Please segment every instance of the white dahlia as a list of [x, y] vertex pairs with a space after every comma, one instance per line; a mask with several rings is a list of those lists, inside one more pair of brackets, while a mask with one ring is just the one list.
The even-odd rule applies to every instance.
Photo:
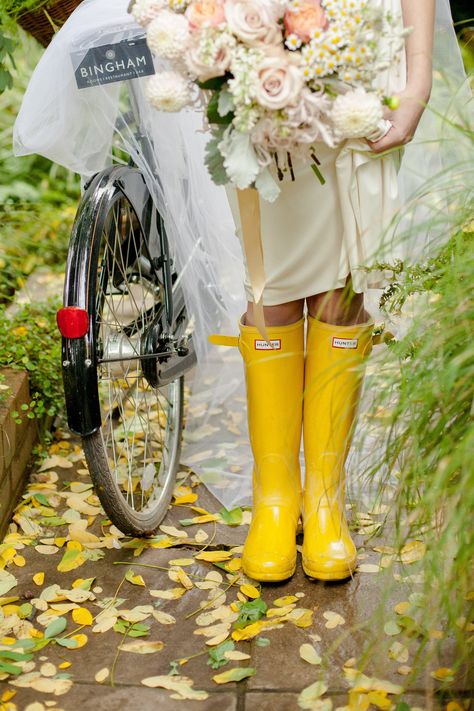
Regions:
[[153, 107], [159, 110], [169, 112], [178, 112], [191, 102], [191, 95], [189, 83], [186, 78], [174, 71], [165, 71], [150, 78], [146, 84], [145, 95], [147, 99]]
[[172, 59], [176, 59], [182, 56], [189, 42], [190, 35], [188, 22], [184, 15], [179, 15], [167, 10], [162, 10], [148, 26], [147, 31], [147, 43], [153, 53], [161, 57]]
[[131, 13], [136, 22], [141, 25], [144, 26], [148, 25], [156, 16], [163, 9], [168, 6], [167, 0], [136, 0], [131, 9]]
[[363, 88], [357, 88], [337, 97], [334, 102], [332, 112], [332, 120], [336, 131], [342, 139], [360, 138], [369, 137], [379, 132], [381, 122], [383, 122], [383, 115], [382, 104], [376, 94], [368, 93]]

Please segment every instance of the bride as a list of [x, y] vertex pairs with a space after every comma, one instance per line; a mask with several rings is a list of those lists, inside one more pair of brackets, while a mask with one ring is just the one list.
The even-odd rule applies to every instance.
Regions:
[[[384, 260], [424, 258], [449, 235], [430, 233], [425, 225], [430, 208], [416, 191], [426, 177], [442, 172], [459, 154], [459, 147], [441, 126], [437, 116], [451, 108], [463, 73], [447, 0], [382, 0], [385, 8], [399, 14], [405, 26], [413, 27], [403, 56], [386, 78], [388, 92], [399, 94], [399, 108], [386, 112], [391, 128], [377, 141], [355, 140], [332, 150], [321, 144], [318, 155], [327, 184], [319, 185], [308, 165], [295, 166], [295, 181], [283, 181], [277, 202], [261, 204], [261, 230], [266, 279], [262, 302], [270, 347], [257, 328], [250, 278], [235, 233], [242, 239], [239, 209], [234, 191], [215, 187], [205, 171], [203, 155], [206, 135], [199, 112], [189, 110], [171, 116], [151, 109], [141, 89], [147, 78], [137, 79], [143, 128], [153, 137], [159, 182], [139, 151], [131, 129], [115, 133], [117, 115], [122, 109], [119, 83], [79, 91], [74, 80], [75, 58], [88, 49], [142, 33], [127, 9], [127, 0], [84, 0], [54, 39], [32, 76], [15, 128], [14, 144], [16, 155], [38, 152], [88, 178], [110, 161], [113, 141], [132, 156], [145, 175], [149, 188], [164, 219], [195, 324], [199, 363], [193, 382], [183, 460], [199, 473], [206, 486], [228, 507], [247, 502], [252, 488], [252, 520], [241, 559], [245, 574], [260, 581], [280, 581], [293, 575], [296, 565], [296, 530], [301, 515], [304, 529], [302, 560], [304, 570], [312, 579], [333, 580], [349, 578], [356, 568], [356, 550], [345, 518], [346, 462], [354, 432], [362, 389], [363, 367], [372, 349], [374, 318], [365, 299], [388, 283], [386, 273], [362, 269], [383, 254]], [[221, 344], [237, 344], [244, 363], [249, 439], [242, 435], [241, 363]], [[400, 240], [382, 244], [383, 236], [402, 204], [398, 222]], [[214, 332], [233, 332], [238, 323], [239, 338], [212, 337], [213, 347], [206, 340]], [[300, 469], [302, 435], [304, 446], [304, 486]]]

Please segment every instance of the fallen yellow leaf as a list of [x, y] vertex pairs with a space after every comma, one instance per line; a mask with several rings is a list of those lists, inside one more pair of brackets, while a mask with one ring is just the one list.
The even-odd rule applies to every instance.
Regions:
[[227, 563], [226, 564], [226, 569], [231, 572], [235, 572], [241, 569], [242, 563], [241, 558], [234, 558]]
[[394, 606], [394, 610], [397, 614], [402, 615], [406, 615], [409, 610], [411, 606], [409, 602], [407, 601], [401, 601]]
[[256, 672], [256, 668], [235, 667], [212, 677], [213, 681], [218, 684], [223, 684], [236, 681], [239, 681], [254, 675]]
[[273, 604], [278, 607], [285, 607], [290, 604], [295, 603], [298, 601], [298, 597], [297, 597], [293, 595], [288, 595], [275, 599], [277, 600], [274, 600]]
[[148, 677], [143, 679], [141, 683], [146, 686], [152, 688], [164, 688], [174, 692], [172, 698], [203, 700], [207, 699], [209, 695], [206, 691], [192, 688], [193, 682], [190, 678], [178, 675], [160, 675], [162, 676]]
[[379, 708], [383, 711], [388, 711], [392, 706], [392, 702], [387, 696], [387, 692], [377, 691], [370, 691], [367, 695], [369, 702]]
[[180, 568], [177, 571], [177, 576], [179, 581], [183, 586], [185, 588], [188, 590], [192, 588], [193, 588], [193, 583], [189, 577], [185, 572], [185, 571]]
[[90, 626], [93, 622], [93, 617], [91, 613], [88, 609], [84, 608], [77, 608], [72, 611], [72, 618], [75, 623], [79, 625], [85, 625]]
[[297, 608], [292, 610], [286, 615], [286, 619], [299, 628], [305, 628], [310, 627], [313, 623], [313, 610], [308, 609], [304, 608]]
[[133, 585], [145, 587], [145, 583], [143, 577], [140, 575], [135, 575], [133, 569], [128, 569], [125, 575], [125, 579]]
[[164, 525], [160, 525], [160, 530], [169, 536], [179, 538], [187, 538], [188, 536], [187, 532], [176, 528], [176, 527]]
[[71, 649], [78, 649], [86, 645], [88, 641], [88, 639], [87, 635], [80, 633], [79, 634], [73, 635], [70, 639], [74, 640], [76, 643], [75, 647], [71, 647]]
[[171, 600], [172, 599], [178, 599], [186, 592], [186, 588], [173, 588], [166, 590], [150, 590], [149, 592], [152, 597]]
[[435, 679], [441, 681], [448, 682], [452, 682], [454, 679], [454, 671], [450, 668], [442, 667], [430, 672], [430, 676]]
[[410, 564], [419, 560], [425, 555], [426, 550], [426, 546], [423, 542], [418, 540], [414, 540], [404, 545], [400, 553], [400, 561], [406, 564]]
[[134, 640], [121, 645], [121, 651], [140, 654], [151, 654], [160, 651], [164, 648], [164, 643], [161, 641], [139, 640]]
[[232, 553], [230, 551], [218, 550], [216, 551], [204, 551], [200, 553], [195, 556], [196, 559], [211, 562], [220, 562], [228, 560], [232, 557]]
[[1, 703], [6, 703], [9, 701], [15, 696], [17, 692], [13, 690], [8, 690], [4, 692], [0, 698]]
[[245, 595], [250, 598], [255, 599], [259, 597], [260, 597], [260, 590], [258, 590], [255, 586], [248, 584], [242, 584], [240, 587], [240, 591]]
[[178, 496], [174, 499], [173, 504], [176, 505], [181, 505], [190, 503], [194, 503], [197, 499], [198, 495], [194, 493], [188, 493], [190, 494], [185, 494], [181, 496]]
[[106, 667], [101, 669], [95, 674], [95, 678], [96, 682], [101, 683], [107, 679], [110, 673], [109, 669]]
[[33, 581], [36, 585], [41, 586], [43, 585], [45, 577], [45, 573], [43, 572], [39, 572], [34, 575], [33, 576]]
[[379, 572], [381, 568], [379, 564], [367, 563], [363, 563], [358, 565], [358, 568], [357, 568], [359, 572], [372, 573], [377, 573]]
[[331, 611], [325, 611], [322, 616], [327, 620], [325, 626], [328, 629], [332, 629], [338, 626], [345, 624], [345, 619], [339, 614], [335, 612]]
[[299, 650], [300, 656], [303, 660], [313, 665], [319, 665], [322, 660], [321, 656], [317, 653], [316, 649], [309, 643], [305, 643], [300, 646]]

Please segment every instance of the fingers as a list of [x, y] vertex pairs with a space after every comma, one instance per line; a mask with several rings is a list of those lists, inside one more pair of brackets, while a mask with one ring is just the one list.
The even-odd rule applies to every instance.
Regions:
[[406, 144], [411, 140], [412, 136], [411, 136], [397, 128], [396, 126], [392, 126], [389, 132], [381, 139], [375, 142], [367, 141], [372, 152], [377, 154], [382, 153], [391, 149], [399, 147]]

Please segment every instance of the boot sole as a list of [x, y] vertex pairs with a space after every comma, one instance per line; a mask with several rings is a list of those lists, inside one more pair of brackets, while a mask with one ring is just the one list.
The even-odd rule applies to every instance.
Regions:
[[246, 576], [260, 582], [277, 582], [288, 579], [293, 576], [296, 570], [296, 562], [292, 568], [282, 572], [263, 572], [246, 567], [242, 566], [242, 570]]
[[314, 579], [323, 580], [323, 581], [340, 580], [346, 579], [352, 576], [355, 571], [356, 567], [348, 568], [346, 570], [336, 571], [319, 570], [313, 569], [309, 566], [303, 562], [302, 565], [305, 574]]

